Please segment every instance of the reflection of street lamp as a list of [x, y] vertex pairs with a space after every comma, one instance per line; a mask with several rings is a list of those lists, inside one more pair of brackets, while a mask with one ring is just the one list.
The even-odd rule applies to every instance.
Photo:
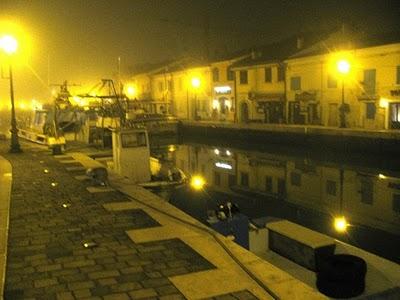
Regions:
[[199, 175], [196, 175], [192, 177], [190, 183], [191, 187], [196, 190], [202, 190], [205, 184], [206, 183], [204, 178], [203, 177]]
[[346, 119], [345, 115], [346, 111], [346, 105], [344, 101], [344, 82], [345, 76], [349, 73], [350, 69], [350, 63], [346, 60], [342, 59], [337, 62], [337, 70], [341, 76], [342, 82], [342, 100], [340, 110], [340, 127], [345, 129], [346, 125]]
[[[18, 132], [16, 118], [15, 114], [14, 95], [13, 82], [12, 65], [10, 60], [9, 67], [10, 90], [11, 106], [11, 138], [10, 153], [17, 153], [21, 152], [20, 145], [18, 139]], [[17, 40], [13, 37], [8, 35], [4, 35], [0, 40], [0, 47], [7, 55], [11, 56], [16, 52], [18, 48], [18, 44]]]
[[341, 233], [346, 232], [347, 228], [349, 225], [347, 221], [344, 216], [340, 216], [342, 217], [336, 217], [334, 220], [334, 227], [337, 232]]

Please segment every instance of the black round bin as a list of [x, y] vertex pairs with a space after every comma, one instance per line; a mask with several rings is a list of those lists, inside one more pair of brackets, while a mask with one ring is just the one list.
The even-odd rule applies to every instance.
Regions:
[[317, 280], [316, 284], [319, 291], [327, 296], [335, 298], [346, 298], [355, 297], [363, 293], [365, 289], [365, 277], [367, 269], [366, 262], [361, 258], [356, 256], [345, 254], [336, 254], [338, 255], [333, 255], [321, 261], [319, 272], [317, 274]]

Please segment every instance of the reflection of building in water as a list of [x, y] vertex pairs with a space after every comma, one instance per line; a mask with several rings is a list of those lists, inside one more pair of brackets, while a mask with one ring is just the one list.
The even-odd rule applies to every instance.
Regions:
[[400, 234], [400, 178], [386, 177], [382, 175], [368, 174], [357, 172], [352, 170], [348, 170], [344, 172], [343, 200], [346, 211], [355, 222], [389, 231], [396, 234]]
[[287, 201], [296, 203], [329, 213], [338, 213], [340, 210], [340, 172], [337, 168], [321, 166], [315, 164], [307, 161], [287, 161]]
[[241, 154], [238, 154], [238, 158], [237, 162], [238, 166], [238, 185], [241, 190], [255, 191], [270, 196], [286, 197], [286, 183], [285, 177], [286, 163], [284, 160], [280, 160], [275, 157], [270, 157], [265, 155], [261, 156]]
[[176, 152], [176, 161], [177, 167], [190, 174], [200, 174], [205, 177], [208, 186], [217, 191], [228, 193], [238, 192], [244, 195], [265, 197], [284, 198], [288, 202], [330, 215], [344, 214], [351, 223], [377, 228], [397, 234], [400, 232], [400, 178], [387, 177], [380, 175], [362, 173], [347, 166], [343, 168], [332, 164], [326, 164], [275, 155], [264, 153], [257, 153], [206, 147], [181, 145]]

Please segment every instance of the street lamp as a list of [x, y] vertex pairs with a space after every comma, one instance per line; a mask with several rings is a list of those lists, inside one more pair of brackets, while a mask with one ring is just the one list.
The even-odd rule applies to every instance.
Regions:
[[342, 100], [340, 110], [340, 128], [345, 128], [346, 126], [346, 118], [345, 114], [347, 110], [346, 105], [344, 101], [344, 82], [345, 76], [349, 73], [350, 69], [350, 64], [347, 60], [343, 59], [342, 59], [337, 62], [337, 70], [341, 76], [342, 82]]
[[[10, 153], [18, 153], [22, 152], [18, 139], [18, 132], [16, 119], [15, 112], [14, 97], [13, 80], [12, 65], [10, 59], [9, 66], [10, 92], [11, 106], [11, 136]], [[4, 35], [0, 40], [0, 47], [7, 55], [12, 56], [16, 52], [18, 48], [18, 44], [17, 40], [13, 37], [9, 35]]]

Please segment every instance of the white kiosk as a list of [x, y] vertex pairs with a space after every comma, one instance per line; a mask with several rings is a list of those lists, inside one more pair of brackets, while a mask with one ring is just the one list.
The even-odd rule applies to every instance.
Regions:
[[112, 132], [113, 155], [114, 169], [120, 175], [128, 178], [137, 183], [143, 183], [151, 180], [150, 165], [150, 151], [148, 135], [146, 129], [117, 129]]

